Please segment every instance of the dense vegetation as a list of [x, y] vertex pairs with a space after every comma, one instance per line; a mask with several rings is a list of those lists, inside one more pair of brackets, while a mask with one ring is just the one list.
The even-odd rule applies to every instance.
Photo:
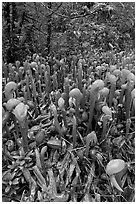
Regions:
[[135, 53], [134, 49], [135, 31], [135, 6], [133, 2], [98, 3], [90, 2], [19, 2], [3, 2], [3, 50], [2, 85], [2, 200], [6, 202], [50, 202], [135, 202], [135, 197]]
[[25, 58], [27, 54], [40, 53], [44, 56], [50, 54], [59, 56], [63, 54], [67, 55], [69, 53], [77, 53], [81, 51], [89, 50], [93, 47], [105, 50], [115, 49], [122, 50], [126, 48], [134, 47], [135, 32], [135, 6], [134, 2], [101, 3], [87, 2], [74, 2], [70, 3], [64, 2], [46, 2], [42, 3], [38, 2], [33, 3], [29, 2], [3, 2], [3, 59], [9, 63]]

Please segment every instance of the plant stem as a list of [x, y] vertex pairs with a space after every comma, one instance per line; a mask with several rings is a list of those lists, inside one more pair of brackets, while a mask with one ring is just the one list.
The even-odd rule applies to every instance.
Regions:
[[44, 74], [45, 84], [45, 91], [47, 95], [47, 96], [49, 100], [49, 91], [50, 93], [49, 88], [48, 83], [49, 85], [48, 78], [48, 74], [47, 70]]
[[31, 80], [32, 90], [34, 99], [35, 113], [37, 117], [38, 115], [38, 110], [37, 105], [39, 104], [37, 104], [36, 91], [36, 87], [33, 79]]
[[76, 118], [77, 117], [73, 116], [73, 126], [72, 130], [73, 144], [73, 150], [76, 146], [76, 142], [77, 138], [76, 133], [76, 124], [77, 126]]
[[69, 102], [69, 79], [67, 78], [65, 78], [64, 83], [64, 91], [66, 94], [65, 100], [66, 108], [68, 108], [69, 104], [68, 100]]
[[131, 91], [132, 90], [126, 89], [125, 100], [125, 105], [126, 115], [126, 119], [129, 119], [130, 117], [130, 111], [132, 102]]
[[41, 166], [43, 171], [43, 175], [46, 176], [45, 162], [45, 153], [47, 153], [47, 146], [44, 146], [41, 150], [40, 156], [41, 162]]
[[116, 87], [116, 85], [115, 84], [111, 84], [110, 92], [109, 97], [109, 107], [112, 107], [112, 104], [115, 91]]
[[66, 128], [68, 127], [66, 117], [66, 110], [63, 108], [61, 111], [63, 117], [64, 125]]
[[3, 117], [2, 118], [2, 127], [3, 129], [9, 119], [11, 115], [11, 113], [7, 111]]
[[86, 87], [84, 86], [82, 90], [82, 94], [83, 94], [81, 101], [81, 108], [84, 109], [85, 108], [86, 98]]
[[40, 168], [41, 169], [42, 168], [40, 156], [39, 150], [37, 148], [35, 149], [36, 161], [36, 166]]
[[15, 140], [17, 143], [17, 139], [19, 138], [19, 131], [17, 123], [17, 120], [14, 114], [11, 115], [11, 116], [14, 123], [15, 128], [16, 132]]
[[28, 127], [27, 120], [26, 120], [22, 123], [19, 122], [20, 126], [20, 129], [22, 137], [23, 148], [25, 153], [28, 152], [28, 136], [27, 138], [28, 134]]
[[29, 75], [27, 73], [26, 78], [26, 84], [27, 94], [27, 98], [29, 101], [31, 97], [30, 96], [29, 83]]
[[95, 104], [96, 99], [96, 95], [90, 94], [90, 104], [89, 117], [89, 121], [87, 130], [87, 134], [92, 131], [92, 125], [93, 115]]
[[102, 134], [102, 138], [103, 140], [106, 134], [106, 130], [107, 122], [106, 118], [103, 122], [103, 129]]
[[37, 166], [33, 166], [35, 167], [32, 167], [32, 169], [36, 177], [37, 178], [40, 185], [43, 191], [46, 192], [48, 191], [48, 189], [46, 185], [46, 181], [44, 177], [42, 175], [40, 171]]
[[81, 92], [82, 90], [82, 63], [79, 64], [78, 73], [78, 87]]
[[43, 97], [41, 85], [41, 81], [40, 80], [38, 81], [39, 89], [40, 96], [43, 100]]

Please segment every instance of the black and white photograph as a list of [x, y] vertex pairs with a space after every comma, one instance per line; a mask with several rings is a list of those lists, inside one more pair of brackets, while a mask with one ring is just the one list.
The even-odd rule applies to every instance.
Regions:
[[118, 202], [135, 202], [135, 2], [119, 1], [115, 2], [69, 1], [22, 2], [2, 1], [1, 5], [2, 39], [2, 114], [2, 138], [1, 142], [2, 152], [2, 192], [1, 198], [2, 202]]

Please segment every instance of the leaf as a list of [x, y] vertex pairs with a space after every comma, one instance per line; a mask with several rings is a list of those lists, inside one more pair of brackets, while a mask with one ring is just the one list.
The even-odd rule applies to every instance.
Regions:
[[9, 170], [3, 173], [4, 174], [3, 177], [3, 181], [10, 181], [12, 179], [12, 175], [9, 171]]
[[38, 181], [38, 184], [42, 189], [45, 193], [46, 191], [47, 193], [48, 189], [46, 185], [46, 181], [44, 177], [42, 175], [38, 167], [37, 166], [33, 166], [35, 167], [32, 167], [34, 173]]
[[71, 151], [70, 155], [71, 154], [72, 161], [73, 161], [76, 167], [76, 175], [72, 182], [72, 184], [71, 184], [74, 188], [73, 187], [74, 190], [73, 191], [75, 192], [75, 186], [77, 185], [78, 181], [78, 179], [80, 176], [81, 171], [77, 162], [77, 160]]
[[31, 191], [31, 196], [33, 196], [34, 197], [36, 193], [37, 184], [33, 178], [31, 176], [31, 183], [30, 187]]
[[36, 166], [41, 169], [42, 167], [41, 163], [40, 154], [38, 148], [35, 149], [36, 161]]
[[27, 202], [28, 201], [28, 197], [26, 197], [25, 193], [25, 189], [22, 194], [20, 202]]
[[2, 202], [10, 202], [10, 198], [6, 197], [7, 196], [2, 196]]
[[67, 176], [66, 181], [65, 187], [66, 186], [67, 186], [70, 181], [71, 181], [71, 177], [76, 167], [76, 165], [73, 161], [70, 165]]
[[25, 164], [25, 161], [23, 160], [19, 162], [19, 165], [22, 166]]
[[66, 194], [63, 192], [60, 194], [57, 193], [56, 184], [54, 176], [52, 169], [50, 169], [49, 168], [48, 173], [50, 179], [50, 183], [48, 187], [48, 193], [49, 191], [48, 195], [51, 196], [52, 199], [54, 199], [54, 202], [63, 202], [67, 201], [68, 197], [68, 194]]
[[88, 176], [87, 181], [85, 185], [84, 192], [89, 192], [90, 187], [94, 177], [95, 171], [95, 167], [94, 163], [93, 163], [90, 169]]
[[127, 179], [127, 175], [126, 173], [123, 177], [121, 182], [122, 186], [123, 188], [124, 186], [124, 185]]
[[21, 176], [21, 182], [24, 183], [25, 181], [25, 180], [23, 176]]
[[88, 193], [86, 193], [83, 198], [82, 201], [83, 202], [93, 202], [91, 195]]
[[16, 168], [17, 164], [15, 161], [13, 164], [6, 166], [10, 169], [12, 169]]
[[26, 159], [30, 158], [30, 156], [32, 156], [34, 151], [32, 150], [30, 151], [29, 151], [25, 158]]
[[40, 126], [38, 125], [34, 126], [29, 130], [31, 131], [38, 132], [40, 130]]
[[64, 182], [63, 177], [63, 176], [65, 172], [65, 169], [67, 171], [69, 167], [68, 166], [70, 162], [70, 155], [71, 154], [67, 153], [64, 158], [62, 162], [58, 162], [57, 164], [57, 168], [59, 171], [61, 181]]
[[57, 139], [52, 139], [48, 141], [47, 144], [48, 146], [54, 149], [60, 149], [61, 147], [61, 141]]
[[38, 189], [38, 201], [42, 202], [43, 200], [42, 191], [41, 193]]
[[15, 178], [12, 182], [13, 185], [19, 184], [19, 178]]
[[131, 189], [131, 188], [127, 186], [124, 190], [123, 194], [122, 194], [127, 201], [130, 202], [134, 202], [135, 197], [135, 193], [134, 189]]
[[23, 158], [21, 157], [23, 156], [13, 156], [14, 159], [18, 159], [18, 160]]
[[5, 193], [8, 193], [10, 191], [11, 187], [9, 184], [5, 189]]
[[100, 194], [96, 193], [95, 194], [95, 202], [101, 202], [101, 199]]

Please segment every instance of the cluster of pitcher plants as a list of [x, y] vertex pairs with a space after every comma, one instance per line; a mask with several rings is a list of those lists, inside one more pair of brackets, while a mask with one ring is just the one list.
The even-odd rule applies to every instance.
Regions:
[[2, 200], [15, 202], [19, 201], [23, 202], [133, 202], [135, 195], [134, 189], [135, 185], [135, 55], [133, 51], [127, 53], [123, 52], [116, 53], [112, 52], [98, 53], [87, 52], [82, 55], [72, 55], [69, 63], [66, 56], [59, 59], [55, 57], [48, 59], [43, 57], [39, 54], [33, 54], [33, 56], [27, 56], [24, 62], [17, 61], [13, 64], [3, 64], [2, 87], [2, 194]]

